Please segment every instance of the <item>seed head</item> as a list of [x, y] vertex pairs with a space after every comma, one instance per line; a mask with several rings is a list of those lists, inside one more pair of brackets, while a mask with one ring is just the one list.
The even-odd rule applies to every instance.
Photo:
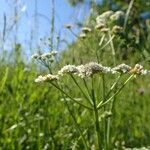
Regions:
[[149, 71], [144, 69], [142, 65], [138, 64], [136, 64], [132, 70], [129, 72], [135, 74], [145, 75], [149, 73]]

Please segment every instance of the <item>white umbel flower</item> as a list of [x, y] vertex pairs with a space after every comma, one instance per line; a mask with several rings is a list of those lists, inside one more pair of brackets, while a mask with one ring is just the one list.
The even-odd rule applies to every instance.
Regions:
[[109, 17], [113, 15], [114, 12], [110, 10], [111, 11], [107, 11], [98, 16], [96, 19], [97, 24], [102, 22], [102, 20], [105, 21], [108, 19], [109, 19]]
[[55, 58], [53, 57], [56, 56], [58, 52], [56, 51], [52, 51], [47, 53], [46, 53], [39, 55], [41, 54], [35, 54], [31, 56], [31, 58], [36, 59], [43, 60], [43, 61], [51, 59]]
[[117, 66], [112, 69], [113, 74], [114, 73], [118, 72], [122, 73], [126, 73], [130, 71], [131, 69], [131, 67], [125, 64], [121, 64]]
[[85, 27], [84, 26], [81, 30], [82, 32], [86, 34], [92, 31], [91, 28]]
[[62, 67], [60, 71], [58, 71], [59, 76], [60, 75], [63, 75], [69, 73], [74, 73], [78, 72], [78, 70], [75, 65], [67, 65], [63, 67], [63, 69]]
[[82, 77], [80, 78], [89, 77], [97, 73], [107, 73], [111, 72], [111, 69], [108, 67], [104, 67], [100, 64], [94, 62], [90, 62], [90, 63], [83, 65], [77, 66], [78, 72], [78, 76]]
[[85, 39], [87, 36], [85, 33], [81, 33], [79, 36], [79, 38]]
[[53, 56], [56, 56], [58, 53], [59, 52], [54, 50], [49, 53]]
[[125, 14], [123, 11], [117, 11], [112, 15], [111, 14], [110, 19], [113, 20], [117, 20], [121, 18], [124, 18]]
[[59, 79], [58, 75], [46, 74], [48, 75], [42, 76], [43, 75], [38, 76], [35, 80], [35, 82], [43, 82], [50, 81], [59, 80]]
[[136, 64], [132, 70], [130, 72], [134, 74], [143, 75], [145, 75], [150, 74], [150, 71], [149, 70], [145, 70], [143, 66], [139, 64]]
[[33, 59], [38, 59], [39, 57], [39, 55], [38, 54], [34, 54], [30, 57]]

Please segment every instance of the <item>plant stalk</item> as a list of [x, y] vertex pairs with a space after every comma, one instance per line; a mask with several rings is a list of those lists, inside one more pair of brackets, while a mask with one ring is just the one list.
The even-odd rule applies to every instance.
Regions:
[[93, 103], [94, 113], [95, 121], [95, 125], [97, 137], [98, 145], [98, 150], [101, 150], [101, 143], [100, 130], [99, 120], [98, 113], [98, 109], [97, 108], [95, 95], [94, 88], [94, 82], [92, 77], [92, 91], [91, 89]]

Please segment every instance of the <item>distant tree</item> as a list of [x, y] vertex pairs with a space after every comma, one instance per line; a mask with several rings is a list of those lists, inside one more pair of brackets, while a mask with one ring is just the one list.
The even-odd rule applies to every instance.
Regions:
[[[86, 3], [90, 4], [94, 3], [98, 9], [95, 9], [95, 11], [101, 12], [105, 11], [109, 9], [113, 10], [122, 9], [126, 9], [128, 6], [131, 0], [65, 0], [67, 1], [72, 5], [70, 6], [75, 6], [80, 3], [82, 3], [84, 5], [88, 4]], [[146, 0], [134, 0], [134, 6], [136, 10], [137, 13], [138, 11], [138, 15], [140, 13], [146, 12], [150, 12], [150, 1]]]

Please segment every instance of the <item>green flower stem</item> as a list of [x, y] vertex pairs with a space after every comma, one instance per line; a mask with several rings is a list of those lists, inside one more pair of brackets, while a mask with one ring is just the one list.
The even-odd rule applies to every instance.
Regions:
[[112, 37], [110, 31], [108, 31], [108, 33], [110, 44], [112, 51], [113, 61], [113, 65], [116, 66], [116, 55], [114, 46], [113, 41], [114, 36], [115, 38], [114, 34]]
[[[109, 39], [112, 39], [110, 42], [110, 44], [112, 52], [113, 61], [113, 65], [116, 66], [116, 54], [113, 41], [111, 34], [110, 29], [108, 32]], [[110, 145], [110, 132], [111, 118], [110, 117], [108, 118], [107, 119], [106, 129], [107, 127], [106, 131], [107, 129], [106, 134], [106, 139], [108, 146]], [[112, 101], [110, 105], [111, 105], [109, 112], [110, 110], [110, 113], [112, 109], [111, 109], [114, 104], [115, 99], [116, 101], [116, 96], [114, 96]], [[112, 88], [114, 89], [114, 94], [116, 92], [117, 82], [116, 83]], [[110, 149], [110, 147], [108, 147], [106, 148]], [[111, 92], [111, 89], [110, 90]]]
[[107, 43], [100, 48], [100, 50], [104, 49], [109, 43], [110, 45], [110, 43], [114, 38], [116, 36], [113, 35], [108, 41]]
[[[109, 147], [110, 143], [110, 130], [111, 120], [110, 116], [107, 120], [106, 129], [107, 127], [106, 137], [107, 145], [108, 145], [107, 149], [110, 149], [110, 145]], [[106, 100], [108, 98], [110, 94], [113, 90], [114, 88], [116, 90], [117, 85], [120, 80], [120, 79], [122, 76], [122, 74], [120, 74], [117, 79], [111, 87], [108, 93], [107, 92]], [[112, 112], [112, 108], [114, 105], [114, 101], [117, 99], [114, 97], [111, 104], [110, 109], [109, 111]]]
[[97, 109], [99, 109], [103, 107], [108, 103], [116, 96], [118, 95], [125, 86], [134, 76], [134, 74], [130, 76], [123, 84], [114, 94], [115, 95], [113, 95], [103, 103], [99, 103], [97, 106]]
[[50, 82], [51, 84], [61, 92], [71, 99], [73, 101], [83, 107], [90, 110], [92, 110], [94, 109], [90, 107], [83, 104], [79, 102], [73, 98], [62, 89], [58, 86], [52, 82]]
[[98, 110], [96, 105], [96, 101], [94, 89], [94, 82], [92, 77], [92, 89], [91, 90], [92, 98], [94, 106], [93, 105], [94, 109], [95, 123], [96, 132], [97, 134], [98, 146], [98, 150], [101, 150], [101, 143], [100, 130], [99, 119], [98, 114]]
[[69, 106], [69, 105], [63, 93], [62, 94], [62, 95], [65, 101], [65, 103], [67, 107], [68, 111], [72, 118], [75, 124], [76, 129], [79, 133], [84, 145], [86, 150], [89, 150], [89, 147], [86, 140], [84, 136], [84, 134], [81, 129], [78, 123], [77, 122], [75, 117], [72, 111]]
[[92, 107], [93, 105], [93, 103], [89, 97], [88, 99], [88, 97], [82, 89], [72, 74], [70, 74], [70, 75], [74, 82], [80, 90], [85, 98], [86, 100], [87, 98], [87, 100]]
[[[90, 91], [87, 84], [85, 79], [83, 77], [83, 82], [86, 89], [90, 97], [91, 97]], [[93, 105], [93, 102], [92, 103]]]
[[122, 76], [122, 75], [121, 73], [111, 87], [106, 96], [106, 100], [108, 98], [111, 93], [114, 89], [114, 87], [115, 89], [117, 85], [120, 80], [120, 79]]
[[99, 43], [99, 46], [101, 46], [105, 38], [105, 34], [104, 33]]
[[[104, 149], [107, 150], [108, 149], [107, 136], [107, 118], [104, 118]], [[105, 91], [105, 77], [106, 76], [102, 75], [102, 82], [103, 96], [103, 102], [107, 101], [106, 100]], [[104, 105], [104, 113], [106, 109]]]
[[129, 4], [129, 6], [127, 10], [124, 23], [123, 30], [125, 32], [128, 20], [130, 12], [134, 2], [134, 0], [131, 0]]

